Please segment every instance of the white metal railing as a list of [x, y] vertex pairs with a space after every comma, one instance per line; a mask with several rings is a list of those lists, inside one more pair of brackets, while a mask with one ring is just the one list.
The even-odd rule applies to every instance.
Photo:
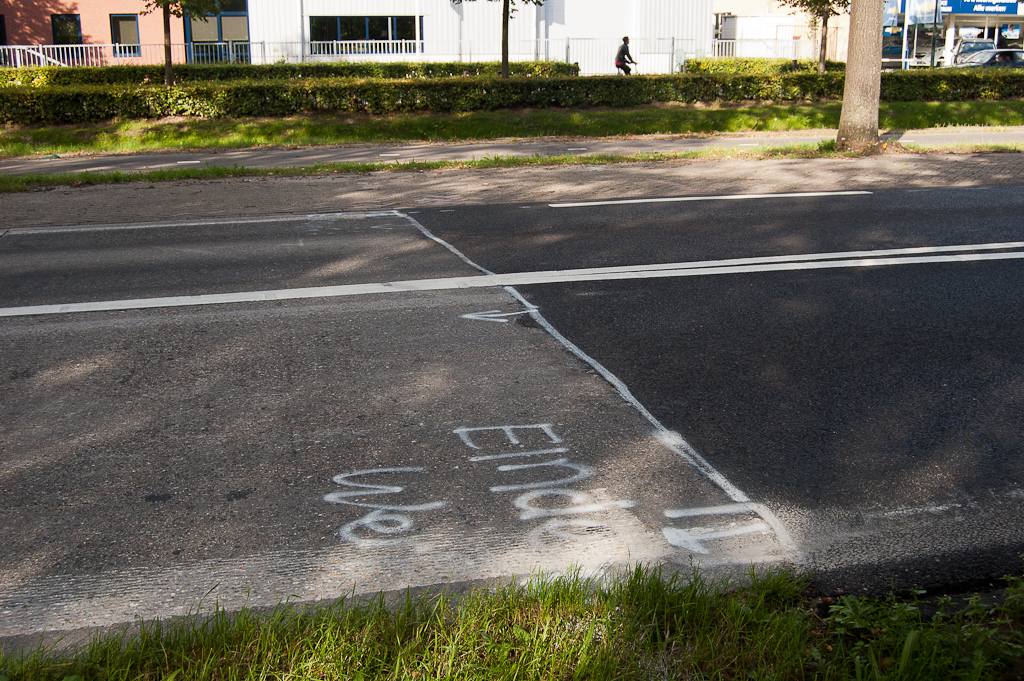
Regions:
[[[495, 41], [456, 41], [399, 40], [395, 41], [233, 42], [172, 44], [172, 62], [177, 63], [252, 63], [256, 64], [352, 61], [475, 62], [501, 60], [501, 46]], [[817, 43], [814, 39], [713, 41], [667, 38], [663, 39], [636, 39], [629, 47], [637, 65], [636, 73], [657, 74], [679, 72], [687, 59], [695, 57], [761, 57], [791, 59], [807, 59], [817, 57]], [[113, 45], [78, 45], [0, 46], [0, 66], [15, 67], [52, 65], [69, 66], [97, 66], [123, 64], [161, 64], [164, 60], [164, 46], [160, 44]], [[619, 45], [617, 40], [585, 39], [565, 39], [514, 41], [509, 46], [510, 61], [558, 61], [578, 64], [582, 75], [615, 74], [614, 58]]]
[[[164, 45], [160, 44], [90, 44], [80, 45], [0, 46], [0, 66], [14, 68], [40, 66], [103, 66], [129, 64], [162, 64], [164, 60]], [[172, 45], [172, 61], [176, 63], [248, 63], [257, 58], [262, 59], [262, 44], [241, 41], [218, 43], [193, 43]]]
[[801, 59], [816, 59], [818, 55], [819, 43], [816, 39], [809, 38], [801, 39], [777, 39], [717, 40], [713, 41], [713, 48], [710, 57], [721, 58], [739, 57], [746, 58]]
[[420, 41], [410, 40], [397, 40], [393, 41], [310, 41], [308, 53], [310, 56], [363, 55], [404, 55], [415, 54], [420, 51]]

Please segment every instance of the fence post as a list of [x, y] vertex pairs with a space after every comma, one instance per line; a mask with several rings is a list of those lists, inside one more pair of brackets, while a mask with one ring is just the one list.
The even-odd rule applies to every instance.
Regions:
[[570, 55], [570, 51], [571, 39], [566, 38], [566, 49], [565, 64], [571, 64]]

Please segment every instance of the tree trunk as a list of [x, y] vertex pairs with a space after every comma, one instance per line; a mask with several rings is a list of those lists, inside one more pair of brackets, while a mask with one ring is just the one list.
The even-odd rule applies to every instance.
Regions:
[[503, 5], [502, 42], [502, 54], [501, 77], [507, 79], [509, 76], [509, 32], [510, 10], [510, 0], [504, 0]]
[[820, 47], [818, 65], [818, 74], [821, 75], [825, 73], [826, 69], [827, 37], [828, 15], [822, 16]]
[[843, 150], [864, 151], [877, 148], [881, 68], [883, 0], [851, 0], [849, 43], [849, 56], [847, 64], [841, 115], [837, 137], [837, 148]]
[[169, 87], [174, 85], [174, 80], [172, 62], [170, 15], [171, 16], [170, 8], [168, 4], [164, 4], [162, 8], [164, 39], [164, 79], [165, 85]]

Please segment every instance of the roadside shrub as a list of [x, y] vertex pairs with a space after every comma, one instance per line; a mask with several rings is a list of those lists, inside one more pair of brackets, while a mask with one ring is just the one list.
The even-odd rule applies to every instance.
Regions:
[[[398, 62], [380, 63], [358, 62], [349, 63], [333, 62], [328, 63], [278, 64], [259, 65], [241, 64], [196, 65], [192, 64], [174, 65], [175, 82], [179, 85], [250, 80], [257, 81], [303, 79], [350, 78], [408, 79], [474, 76], [499, 76], [500, 62], [464, 63], [414, 63]], [[89, 85], [158, 85], [163, 83], [163, 65], [114, 65], [98, 67], [45, 67], [10, 69], [0, 69], [0, 86], [22, 86], [35, 87]], [[576, 76], [580, 73], [578, 65], [559, 62], [514, 62], [509, 65], [511, 75], [529, 77]]]
[[[170, 88], [155, 86], [96, 85], [0, 88], [0, 121], [24, 124], [78, 123], [117, 118], [156, 118], [172, 115], [199, 117], [281, 116], [314, 111], [336, 111], [381, 114], [422, 111], [446, 113], [528, 106], [538, 108], [596, 106], [627, 108], [658, 102], [713, 102], [839, 100], [843, 93], [844, 73], [794, 73], [770, 76], [701, 74], [622, 77], [618, 76], [530, 78], [471, 77], [436, 79], [303, 79], [187, 84]], [[885, 73], [882, 77], [882, 99], [886, 101], [953, 101], [1024, 97], [1024, 73], [1016, 70], [952, 70]]]
[[277, 116], [306, 112], [331, 110], [377, 114], [418, 111], [457, 112], [525, 106], [540, 107], [571, 107], [586, 106], [631, 107], [659, 101], [697, 102], [704, 101], [781, 100], [836, 98], [842, 93], [841, 75], [794, 74], [774, 77], [700, 75], [650, 76], [625, 78], [619, 76], [530, 78], [518, 77], [505, 80], [489, 77], [434, 79], [307, 79], [189, 84], [168, 88], [152, 85], [138, 87], [96, 85], [0, 88], [0, 120], [16, 123], [75, 123], [117, 118], [154, 118], [171, 115], [210, 117]]
[[882, 74], [881, 89], [881, 100], [886, 101], [961, 101], [1014, 99], [1024, 97], [1024, 74], [1015, 69], [991, 68], [951, 68], [931, 70], [886, 72]]
[[[697, 73], [739, 75], [778, 75], [788, 73], [802, 72], [817, 73], [818, 60], [799, 60], [795, 69], [792, 60], [782, 59], [754, 58], [696, 58], [687, 60], [685, 67], [687, 73]], [[837, 71], [844, 72], [846, 67], [845, 62], [826, 61], [826, 71]]]

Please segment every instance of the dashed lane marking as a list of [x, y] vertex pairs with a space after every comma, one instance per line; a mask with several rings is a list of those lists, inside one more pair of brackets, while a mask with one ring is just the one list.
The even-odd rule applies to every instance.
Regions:
[[852, 191], [812, 192], [761, 194], [722, 195], [651, 198], [561, 203], [553, 203], [548, 206], [552, 208], [571, 208], [621, 205], [657, 203], [715, 201], [776, 199], [781, 198], [803, 198], [826, 197], [870, 195], [874, 192], [857, 190]]

